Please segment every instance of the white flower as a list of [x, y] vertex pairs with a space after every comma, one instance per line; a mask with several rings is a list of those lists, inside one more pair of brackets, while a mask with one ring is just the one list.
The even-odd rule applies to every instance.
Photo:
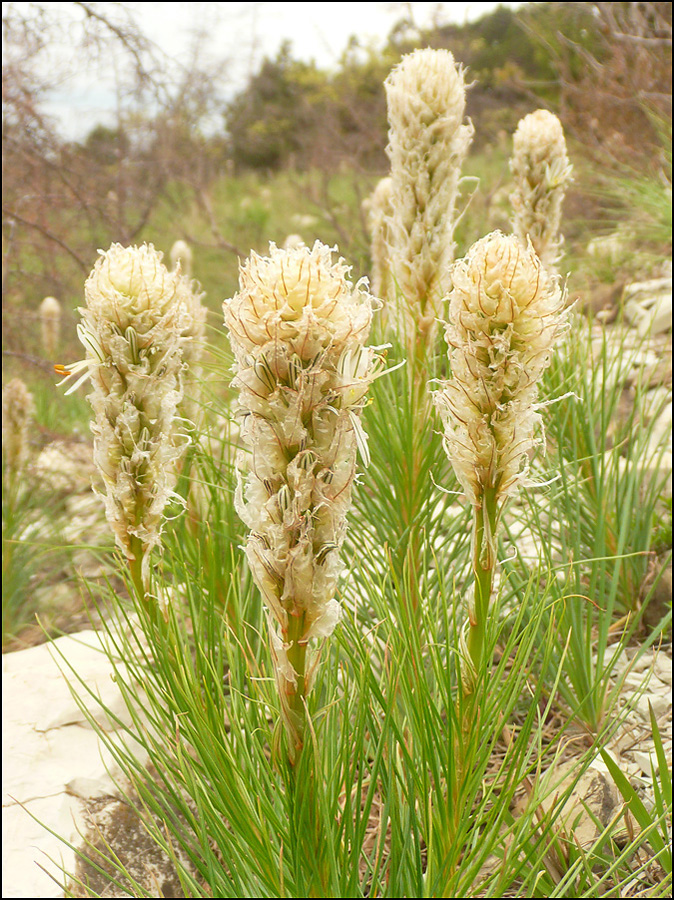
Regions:
[[58, 367], [67, 378], [78, 376], [69, 393], [85, 380], [91, 379], [92, 391], [88, 398], [93, 409], [94, 461], [104, 482], [106, 514], [118, 545], [129, 559], [134, 558], [134, 538], [142, 545], [143, 574], [146, 585], [149, 577], [149, 553], [159, 543], [165, 505], [174, 494], [178, 463], [188, 443], [183, 420], [179, 416], [185, 373], [185, 350], [194, 321], [192, 292], [188, 281], [178, 273], [171, 273], [161, 263], [161, 255], [150, 245], [125, 248], [115, 243], [97, 262], [85, 284], [86, 307], [80, 310], [83, 319], [76, 330], [86, 352], [85, 359], [68, 367]]
[[250, 531], [246, 546], [248, 562], [270, 613], [272, 640], [281, 697], [298, 678], [288, 657], [290, 623], [300, 626], [299, 644], [330, 635], [339, 617], [339, 605], [334, 597], [341, 567], [339, 553], [344, 538], [358, 451], [365, 443], [359, 417], [369, 385], [381, 368], [381, 359], [373, 348], [365, 348], [372, 318], [372, 299], [361, 284], [351, 284], [343, 261], [333, 262], [331, 249], [318, 242], [311, 249], [302, 245], [282, 251], [272, 244], [266, 259], [253, 254], [240, 271], [240, 291], [224, 305], [225, 320], [237, 363], [234, 383], [239, 389], [242, 449], [238, 461], [240, 476], [236, 499], [237, 510]]
[[554, 345], [566, 328], [565, 302], [556, 279], [543, 268], [531, 246], [525, 250], [515, 237], [496, 232], [478, 241], [464, 258], [452, 266], [453, 287], [449, 297], [449, 313], [445, 331], [451, 375], [433, 398], [444, 422], [446, 452], [470, 503], [479, 507], [485, 491], [492, 491], [499, 505], [525, 481], [528, 464], [527, 452], [535, 445], [534, 432], [540, 418], [537, 409], [538, 383], [550, 360]]
[[541, 262], [550, 269], [559, 260], [562, 240], [559, 233], [564, 195], [571, 178], [572, 167], [569, 163], [562, 125], [555, 115], [544, 109], [540, 109], [524, 117], [519, 123], [513, 139], [513, 155], [509, 165], [515, 179], [515, 188], [510, 197], [514, 212], [513, 230], [525, 247], [529, 239]]
[[459, 191], [460, 170], [472, 138], [473, 126], [464, 122], [465, 92], [463, 73], [448, 50], [423, 49], [406, 55], [385, 81], [390, 128], [388, 153], [391, 161], [391, 211], [387, 236], [391, 246], [391, 273], [403, 299], [404, 311], [399, 326], [408, 337], [419, 330], [431, 334], [448, 288], [447, 273], [454, 251], [453, 234], [456, 220], [455, 207]]

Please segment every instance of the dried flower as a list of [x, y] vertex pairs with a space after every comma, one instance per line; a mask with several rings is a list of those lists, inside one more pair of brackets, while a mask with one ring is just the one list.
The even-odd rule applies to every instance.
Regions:
[[284, 716], [294, 747], [302, 744], [301, 696], [309, 691], [309, 676], [305, 670], [304, 656], [309, 639], [330, 636], [339, 618], [339, 606], [334, 597], [341, 565], [339, 559], [356, 471], [357, 450], [366, 456], [367, 448], [359, 417], [368, 387], [381, 366], [374, 348], [365, 347], [372, 318], [371, 298], [360, 285], [350, 284], [343, 261], [333, 262], [330, 249], [317, 241], [312, 249], [302, 246], [284, 251], [271, 244], [268, 258], [253, 255], [240, 270], [240, 291], [223, 306], [235, 359], [243, 449], [239, 454], [240, 479], [236, 499], [237, 511], [250, 530], [245, 550], [250, 566], [269, 611], [272, 643]]
[[562, 126], [558, 118], [547, 110], [539, 109], [523, 118], [519, 123], [513, 139], [513, 155], [509, 165], [515, 178], [515, 188], [510, 197], [514, 212], [513, 231], [525, 247], [529, 238], [543, 266], [552, 269], [560, 258], [562, 239], [559, 233], [564, 195], [571, 178], [572, 167], [569, 163]]
[[77, 332], [87, 351], [86, 359], [64, 370], [67, 376], [80, 375], [69, 392], [90, 377], [93, 390], [88, 399], [93, 407], [94, 461], [105, 485], [106, 514], [117, 543], [130, 561], [142, 556], [143, 583], [149, 584], [149, 552], [159, 543], [165, 505], [174, 494], [177, 464], [188, 444], [184, 421], [177, 416], [183, 396], [184, 357], [194, 319], [192, 308], [194, 301], [188, 281], [176, 272], [169, 272], [161, 262], [161, 255], [150, 245], [126, 248], [116, 243], [100, 256], [85, 284], [86, 308], [80, 310], [83, 318]]
[[61, 306], [58, 300], [53, 297], [49, 296], [44, 298], [39, 307], [41, 334], [43, 348], [48, 358], [53, 358], [55, 352], [57, 348], [59, 340], [61, 323]]
[[385, 81], [390, 128], [388, 153], [391, 161], [392, 199], [393, 212], [389, 222], [393, 276], [404, 301], [401, 327], [407, 336], [432, 333], [448, 288], [447, 269], [453, 258], [454, 244], [455, 211], [461, 166], [472, 138], [473, 128], [470, 123], [464, 124], [465, 92], [463, 73], [448, 50], [423, 49], [406, 55]]
[[13, 479], [23, 470], [28, 457], [28, 430], [29, 422], [35, 411], [33, 397], [21, 379], [17, 378], [10, 380], [2, 389], [2, 446], [6, 469], [9, 476]]

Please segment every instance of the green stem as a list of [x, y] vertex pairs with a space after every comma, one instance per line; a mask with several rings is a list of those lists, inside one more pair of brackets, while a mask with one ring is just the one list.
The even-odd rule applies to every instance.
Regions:
[[307, 644], [300, 639], [304, 636], [305, 626], [305, 613], [298, 616], [289, 616], [288, 628], [285, 638], [290, 645], [287, 651], [287, 657], [296, 674], [296, 680], [295, 684], [285, 681], [285, 696], [281, 698], [289, 746], [289, 757], [291, 765], [295, 766], [303, 749], [306, 724], [306, 666]]
[[[474, 672], [479, 674], [484, 663], [484, 653], [486, 628], [496, 563], [496, 540], [495, 535], [498, 516], [496, 490], [492, 488], [484, 491], [481, 504], [474, 509], [473, 571], [475, 576], [474, 601], [469, 621], [469, 629], [467, 639], [467, 648]], [[472, 688], [464, 682], [464, 690], [468, 693], [472, 692]]]
[[130, 538], [130, 549], [133, 556], [128, 559], [129, 570], [132, 582], [137, 596], [143, 603], [147, 603], [148, 597], [142, 574], [143, 550], [142, 541], [135, 536]]
[[330, 867], [328, 861], [328, 840], [320, 810], [317, 785], [320, 774], [320, 762], [313, 744], [309, 742], [303, 749], [302, 755], [296, 759], [295, 764], [289, 766], [287, 787], [291, 822], [293, 853], [298, 892], [297, 896], [316, 897], [328, 897], [333, 895], [330, 891]]
[[319, 760], [316, 756], [315, 748], [311, 741], [305, 742], [308, 715], [306, 706], [307, 688], [306, 666], [307, 658], [307, 644], [301, 640], [306, 628], [305, 613], [299, 616], [290, 616], [286, 636], [288, 644], [287, 657], [296, 674], [296, 684], [285, 682], [285, 694], [281, 698], [281, 704], [288, 742], [289, 778], [288, 786], [292, 820], [298, 881], [307, 897], [328, 897], [329, 870], [326, 861], [326, 841], [317, 796], [317, 779], [319, 775]]
[[149, 590], [149, 585], [145, 583], [143, 576], [143, 562], [144, 550], [142, 541], [138, 538], [134, 536], [130, 538], [130, 548], [134, 558], [128, 558], [128, 563], [131, 580], [137, 598], [141, 608], [147, 613], [151, 622], [158, 626], [161, 617], [157, 603], [150, 597]]
[[429, 438], [429, 423], [431, 415], [431, 397], [428, 387], [430, 367], [429, 362], [432, 353], [425, 341], [425, 335], [417, 333], [414, 343], [408, 347], [408, 361], [411, 421], [407, 456], [403, 463], [405, 469], [407, 490], [400, 507], [401, 524], [406, 537], [398, 554], [401, 583], [405, 583], [404, 573], [407, 572], [407, 581], [409, 589], [410, 623], [416, 622], [421, 602], [419, 579], [423, 549], [423, 536], [419, 522], [423, 504], [427, 498], [423, 489], [428, 476], [425, 460], [427, 449], [426, 443]]

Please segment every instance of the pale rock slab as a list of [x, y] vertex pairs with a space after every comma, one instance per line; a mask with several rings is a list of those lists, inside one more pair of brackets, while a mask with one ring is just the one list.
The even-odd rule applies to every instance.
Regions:
[[627, 285], [624, 290], [623, 299], [625, 314], [640, 336], [659, 334], [672, 329], [672, 277], [664, 277]]
[[[130, 714], [113, 679], [115, 666], [104, 650], [100, 633], [90, 631], [62, 637], [50, 643], [3, 655], [3, 898], [44, 898], [63, 897], [64, 870], [75, 871], [75, 852], [56, 836], [79, 846], [84, 825], [84, 799], [117, 795], [116, 780], [121, 774], [110, 752], [91, 728], [87, 714], [102, 727], [113, 742], [122, 741], [143, 759], [143, 749], [124, 732], [123, 725], [130, 725]], [[86, 713], [76, 701], [69, 684], [81, 699]], [[107, 706], [110, 717], [100, 706]]]

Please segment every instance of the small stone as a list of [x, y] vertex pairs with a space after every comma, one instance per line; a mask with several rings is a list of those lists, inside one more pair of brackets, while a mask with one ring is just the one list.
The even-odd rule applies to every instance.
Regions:
[[672, 325], [672, 282], [671, 278], [666, 277], [632, 284], [625, 287], [623, 294], [623, 302], [625, 317], [637, 330], [638, 334], [643, 337], [649, 334], [653, 336], [671, 329]]
[[629, 664], [629, 660], [624, 648], [618, 652], [615, 646], [610, 646], [605, 649], [603, 659], [603, 669], [604, 671], [610, 667], [612, 675], [617, 676], [621, 675], [625, 670]]
[[636, 702], [636, 709], [640, 716], [646, 721], [650, 721], [650, 708], [652, 708], [654, 714], [657, 718], [668, 713], [671, 709], [671, 701], [668, 695], [654, 694], [646, 691]]
[[647, 671], [631, 669], [625, 676], [623, 684], [623, 691], [628, 690], [634, 692], [639, 692], [644, 691], [647, 685], [649, 676]]
[[66, 792], [72, 796], [85, 800], [99, 799], [110, 795], [110, 785], [103, 783], [99, 780], [95, 779], [81, 777], [77, 777], [69, 781], [65, 786]]
[[[569, 798], [559, 812], [559, 819], [567, 833], [580, 842], [582, 846], [591, 846], [604, 828], [613, 818], [621, 803], [618, 792], [603, 763], [597, 759], [586, 771], [578, 781]], [[555, 798], [561, 795], [575, 779], [574, 764], [568, 764], [568, 773], [550, 796], [545, 799], [541, 805], [546, 812], [551, 808]]]
[[[658, 679], [666, 685], [672, 686], [672, 659], [663, 653], [659, 653], [656, 658], [654, 670]], [[666, 571], [668, 575], [669, 596], [671, 601], [672, 581], [672, 569], [671, 565]], [[664, 572], [663, 577], [664, 580]]]
[[643, 773], [650, 778], [655, 770], [656, 774], [658, 770], [657, 758], [655, 753], [649, 754], [642, 751], [634, 751], [632, 755], [635, 761], [639, 766]]

